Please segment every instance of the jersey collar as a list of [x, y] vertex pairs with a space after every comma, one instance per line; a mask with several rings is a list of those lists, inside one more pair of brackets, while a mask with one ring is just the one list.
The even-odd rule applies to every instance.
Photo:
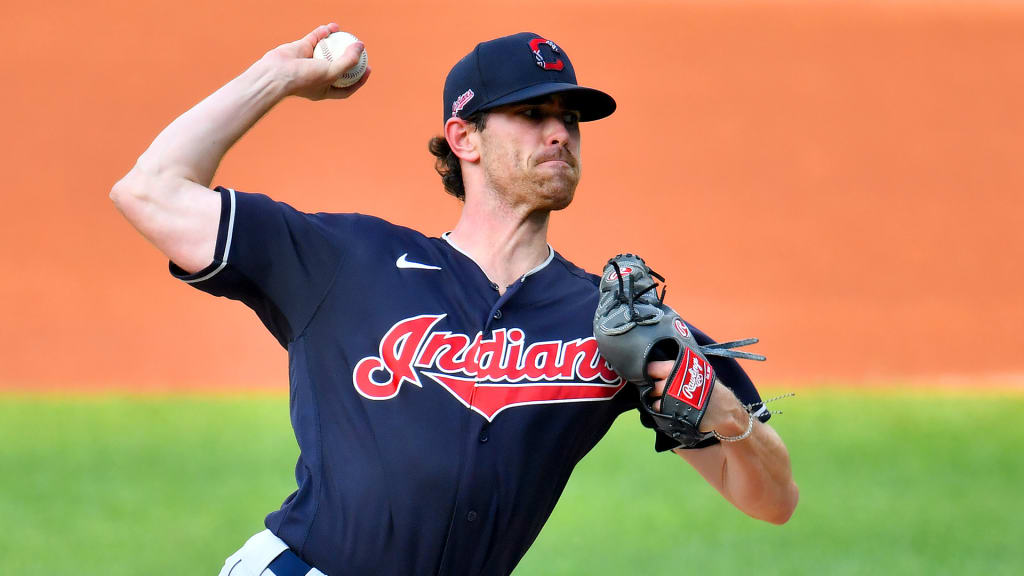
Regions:
[[[527, 272], [518, 280], [522, 282], [528, 277], [538, 272], [546, 267], [553, 260], [555, 252], [551, 246], [547, 244], [549, 253], [546, 259], [537, 266]], [[454, 249], [471, 260], [483, 273], [483, 269], [473, 257], [453, 242], [450, 237], [451, 231], [442, 234], [441, 237], [444, 240]], [[488, 280], [493, 281], [488, 276]]]

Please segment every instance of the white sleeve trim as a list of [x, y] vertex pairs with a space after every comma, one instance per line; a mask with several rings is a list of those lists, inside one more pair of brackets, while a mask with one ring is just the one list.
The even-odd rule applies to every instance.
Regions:
[[234, 221], [235, 217], [236, 201], [234, 189], [228, 189], [229, 195], [229, 202], [230, 208], [228, 225], [225, 243], [224, 253], [219, 266], [209, 273], [201, 277], [184, 281], [187, 283], [194, 283], [201, 282], [213, 277], [218, 273], [227, 265], [232, 241]]

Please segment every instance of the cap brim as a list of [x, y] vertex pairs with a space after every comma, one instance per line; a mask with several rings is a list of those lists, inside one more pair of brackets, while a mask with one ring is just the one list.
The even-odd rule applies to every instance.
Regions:
[[508, 94], [488, 103], [482, 110], [491, 109], [500, 106], [526, 101], [553, 94], [561, 94], [565, 96], [567, 105], [580, 112], [580, 121], [592, 121], [607, 117], [616, 110], [616, 103], [610, 95], [595, 89], [583, 87], [569, 83], [544, 83], [527, 87]]

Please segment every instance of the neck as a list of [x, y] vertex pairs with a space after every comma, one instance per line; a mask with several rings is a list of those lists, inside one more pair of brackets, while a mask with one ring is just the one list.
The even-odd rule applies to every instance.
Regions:
[[491, 281], [497, 284], [501, 292], [531, 270], [543, 263], [548, 257], [547, 233], [549, 217], [549, 211], [530, 211], [519, 213], [512, 207], [490, 204], [477, 198], [470, 200], [468, 196], [459, 220], [448, 238], [460, 249], [472, 257]]

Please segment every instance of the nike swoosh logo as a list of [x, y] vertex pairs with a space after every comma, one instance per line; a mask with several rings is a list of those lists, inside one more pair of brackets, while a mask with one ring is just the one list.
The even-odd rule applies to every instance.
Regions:
[[441, 270], [441, 267], [424, 264], [407, 260], [407, 253], [403, 253], [396, 261], [396, 267], [400, 269], [412, 269], [435, 270]]

